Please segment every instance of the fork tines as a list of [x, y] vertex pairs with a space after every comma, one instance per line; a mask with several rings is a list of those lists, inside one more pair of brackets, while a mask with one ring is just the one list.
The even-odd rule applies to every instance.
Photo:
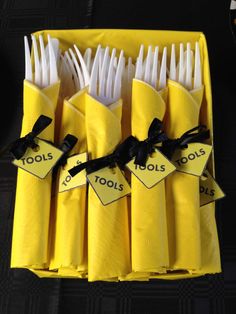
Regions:
[[123, 72], [125, 68], [125, 61], [124, 52], [125, 51], [121, 50], [118, 61], [116, 55], [116, 50], [117, 49], [113, 48], [110, 56], [110, 47], [103, 49], [100, 44], [97, 49], [93, 63], [89, 88], [89, 93], [104, 104], [108, 105], [118, 100], [121, 96], [121, 87]]
[[190, 90], [200, 88], [202, 85], [202, 77], [201, 60], [199, 44], [197, 41], [195, 44], [195, 55], [191, 49], [191, 44], [188, 42], [186, 45], [186, 50], [184, 50], [184, 44], [180, 42], [179, 49], [179, 59], [176, 65], [176, 51], [175, 44], [172, 44], [171, 50], [170, 67], [170, 76], [169, 74], [170, 79], [179, 83], [183, 85], [186, 89]]
[[191, 44], [189, 43], [186, 44], [186, 50], [184, 50], [184, 44], [182, 43], [179, 44], [179, 58], [176, 64], [176, 45], [174, 44], [171, 45], [171, 49], [170, 66], [168, 71], [167, 66], [167, 47], [164, 47], [162, 53], [162, 59], [159, 55], [160, 50], [158, 46], [154, 47], [154, 51], [152, 46], [148, 46], [148, 50], [146, 58], [144, 60], [144, 45], [141, 45], [137, 59], [136, 65], [135, 78], [143, 81], [149, 84], [158, 90], [160, 90], [166, 87], [167, 73], [169, 73], [169, 78], [174, 81], [176, 81], [181, 84], [187, 89], [190, 90], [202, 87], [201, 61], [200, 54], [199, 44], [197, 41], [195, 44], [195, 56], [191, 48]]
[[[160, 90], [166, 87], [167, 79], [167, 73], [171, 80], [175, 81], [181, 84], [188, 90], [196, 89], [202, 87], [202, 75], [200, 50], [198, 41], [195, 45], [193, 53], [191, 45], [189, 42], [185, 45], [180, 42], [178, 52], [176, 49], [177, 45], [173, 43], [171, 47], [170, 66], [167, 70], [167, 47], [163, 47], [162, 51], [158, 46], [153, 47], [148, 45], [146, 57], [144, 44], [140, 46], [139, 54], [136, 61], [135, 78], [143, 81], [151, 85], [155, 89]], [[119, 99], [121, 92], [121, 83], [125, 65], [124, 53], [122, 49], [118, 59], [116, 55], [116, 49], [104, 48], [99, 45], [96, 52], [94, 60], [92, 57], [92, 52], [91, 48], [87, 48], [83, 57], [77, 45], [72, 45], [74, 46], [64, 53], [63, 61], [70, 72], [73, 79], [76, 91], [88, 86], [90, 94], [102, 98], [106, 102]], [[58, 40], [48, 35], [48, 42], [46, 47], [42, 35], [39, 35], [38, 39], [32, 34], [32, 63], [28, 39], [24, 36], [25, 56], [25, 79], [42, 88], [55, 83], [58, 79], [58, 67], [62, 63]]]
[[160, 90], [166, 87], [167, 65], [167, 47], [164, 47], [162, 54], [162, 58], [160, 63], [159, 57], [159, 53], [160, 49], [157, 45], [154, 49], [154, 52], [152, 46], [149, 46], [146, 58], [143, 61], [144, 55], [144, 45], [141, 45], [138, 57], [137, 58], [136, 67], [135, 78], [143, 81], [149, 84], [154, 88], [158, 90]]
[[59, 46], [59, 42], [55, 39], [51, 39], [50, 35], [48, 35], [48, 43], [45, 49], [43, 38], [40, 34], [38, 41], [33, 34], [32, 37], [32, 46], [33, 64], [32, 64], [29, 45], [28, 41], [27, 36], [24, 36], [25, 56], [25, 79], [33, 83], [39, 87], [43, 88], [49, 85], [56, 83], [58, 80], [57, 58]]

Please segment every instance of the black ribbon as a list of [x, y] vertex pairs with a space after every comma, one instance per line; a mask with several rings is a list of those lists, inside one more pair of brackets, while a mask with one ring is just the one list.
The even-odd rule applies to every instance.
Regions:
[[134, 149], [137, 145], [138, 144], [138, 140], [134, 137], [133, 136], [129, 136], [125, 141], [118, 145], [114, 152], [104, 157], [102, 157], [92, 160], [90, 160], [86, 162], [76, 166], [69, 170], [70, 175], [73, 177], [83, 170], [86, 169], [87, 174], [94, 172], [106, 167], [114, 167], [117, 165], [122, 169], [124, 168], [125, 164], [129, 162], [135, 155], [135, 149]]
[[174, 139], [169, 139], [163, 142], [163, 144], [161, 150], [165, 156], [166, 156], [170, 159], [171, 159], [176, 149], [180, 149], [187, 148], [189, 143], [200, 142], [204, 140], [209, 139], [210, 135], [210, 132], [205, 125], [200, 125], [196, 127], [189, 130], [183, 134], [180, 138]]
[[69, 153], [73, 148], [76, 144], [78, 140], [77, 137], [74, 136], [70, 134], [67, 134], [63, 141], [59, 147], [59, 149], [63, 151], [63, 155], [62, 156], [57, 163], [57, 166], [65, 166], [67, 162], [67, 160]]
[[37, 119], [37, 120], [34, 125], [31, 132], [29, 133], [25, 136], [14, 141], [11, 145], [10, 151], [16, 159], [19, 159], [23, 157], [27, 149], [27, 148], [31, 147], [33, 149], [37, 147], [37, 145], [34, 140], [36, 136], [38, 136], [52, 121], [52, 119], [46, 116], [42, 115]]
[[151, 124], [148, 131], [148, 138], [143, 141], [139, 141], [138, 145], [135, 148], [135, 159], [134, 163], [137, 164], [141, 166], [145, 166], [147, 160], [149, 155], [154, 151], [154, 146], [157, 144], [167, 140], [168, 139], [162, 129], [162, 123], [159, 119], [155, 118], [154, 119]]

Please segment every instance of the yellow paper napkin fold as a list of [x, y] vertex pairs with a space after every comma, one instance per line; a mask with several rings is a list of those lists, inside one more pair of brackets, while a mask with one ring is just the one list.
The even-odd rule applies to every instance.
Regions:
[[[55, 225], [53, 234], [50, 269], [58, 269], [64, 273], [67, 267], [70, 273], [74, 270], [76, 275], [76, 271], [83, 272], [87, 272], [87, 258], [86, 254], [87, 238], [85, 234], [86, 214], [86, 186], [76, 188], [60, 193], [56, 189], [55, 194], [55, 208], [51, 209], [56, 211], [51, 222], [52, 226]], [[78, 141], [70, 153], [70, 155], [86, 152], [87, 149], [85, 123], [85, 99], [86, 89], [83, 89], [68, 100], [64, 100], [62, 111], [60, 134], [60, 143], [68, 133], [77, 137]]]
[[[43, 268], [48, 267], [48, 241], [49, 221], [51, 197], [51, 173], [43, 180], [28, 173], [21, 169], [18, 169], [17, 184], [13, 231], [11, 262], [11, 267], [20, 267]], [[60, 83], [59, 82], [46, 88], [42, 89], [37, 88], [36, 86], [25, 80], [24, 83], [24, 97], [23, 112], [24, 112], [22, 124], [21, 137], [25, 135], [31, 131], [34, 124], [40, 115], [45, 115], [53, 119], [52, 123], [40, 134], [40, 138], [50, 141], [54, 141], [54, 115], [57, 103]]]
[[[191, 272], [194, 270], [199, 270], [201, 266], [201, 237], [199, 191], [199, 178], [195, 176], [182, 173], [175, 171], [166, 179], [166, 192], [168, 231], [169, 245], [170, 269], [185, 269]], [[165, 129], [169, 138], [178, 138], [185, 132], [199, 124], [199, 115], [203, 94], [203, 87], [196, 90], [190, 91], [186, 90], [183, 86], [173, 81], [169, 80], [168, 84], [169, 90], [169, 99], [167, 107], [167, 111], [165, 125]]]
[[[164, 181], [159, 183], [149, 190], [132, 174], [131, 216], [132, 254], [132, 270], [135, 272], [164, 272], [169, 265], [166, 214], [165, 185]], [[140, 140], [144, 140], [148, 135], [148, 130], [154, 118], [158, 118], [159, 120], [163, 120], [166, 108], [166, 103], [167, 89], [158, 92], [147, 83], [134, 79], [132, 90], [132, 134]]]
[[[123, 276], [130, 272], [130, 246], [127, 203], [127, 198], [125, 197], [114, 202], [104, 207], [93, 189], [89, 186], [88, 205], [88, 281], [102, 280], [106, 280]], [[86, 127], [88, 151], [92, 159], [104, 156], [112, 152], [121, 140], [121, 128], [122, 102], [121, 100], [109, 106], [105, 106], [101, 103], [89, 95], [87, 95], [86, 102]]]

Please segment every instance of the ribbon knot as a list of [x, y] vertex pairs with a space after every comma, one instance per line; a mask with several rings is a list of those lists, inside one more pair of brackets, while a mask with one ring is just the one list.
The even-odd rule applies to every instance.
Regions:
[[71, 151], [76, 144], [78, 140], [77, 137], [74, 136], [70, 134], [67, 134], [63, 141], [59, 147], [59, 149], [63, 151], [63, 155], [62, 156], [59, 160], [57, 164], [58, 166], [62, 166], [62, 167], [66, 165], [69, 152]]
[[34, 148], [33, 149], [37, 147], [37, 145], [34, 140], [52, 121], [52, 119], [46, 116], [42, 115], [37, 119], [37, 120], [34, 125], [31, 132], [30, 132], [26, 135], [23, 137], [18, 139], [12, 143], [10, 151], [16, 159], [19, 159], [23, 157], [28, 147]]
[[135, 155], [135, 149], [134, 149], [137, 145], [138, 144], [138, 140], [134, 137], [133, 136], [129, 136], [123, 143], [119, 144], [115, 150], [110, 154], [109, 155], [92, 160], [90, 160], [84, 163], [78, 165], [69, 170], [70, 175], [73, 177], [83, 170], [86, 169], [87, 174], [97, 171], [103, 168], [108, 167], [112, 168], [116, 166], [117, 165], [122, 169], [124, 168], [125, 164], [129, 162]]
[[24, 137], [24, 140], [26, 144], [29, 147], [33, 148], [33, 149], [37, 147], [37, 145], [34, 140], [36, 136], [34, 132], [33, 131], [29, 133]]
[[135, 159], [134, 163], [139, 165], [144, 167], [147, 161], [148, 157], [154, 150], [155, 145], [162, 142], [167, 140], [167, 136], [165, 134], [162, 130], [162, 123], [159, 119], [155, 118], [154, 119], [151, 124], [148, 131], [148, 138], [144, 140], [139, 142], [136, 147]]
[[200, 142], [204, 140], [209, 139], [210, 135], [210, 132], [205, 125], [200, 125], [198, 126], [193, 128], [184, 133], [183, 134], [180, 138], [174, 139], [168, 139], [164, 141], [161, 149], [164, 155], [171, 159], [176, 149], [180, 149], [187, 148], [190, 143]]

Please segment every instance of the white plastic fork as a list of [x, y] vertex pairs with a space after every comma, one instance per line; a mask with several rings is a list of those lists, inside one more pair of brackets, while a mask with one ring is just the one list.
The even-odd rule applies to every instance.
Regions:
[[32, 66], [31, 61], [30, 50], [28, 42], [27, 36], [24, 36], [24, 41], [25, 57], [25, 79], [31, 82], [33, 82], [33, 77]]
[[97, 95], [97, 81], [99, 61], [100, 57], [101, 46], [100, 44], [97, 48], [93, 63], [93, 66], [91, 72], [91, 78], [89, 88], [89, 92], [93, 97], [93, 95]]
[[147, 56], [146, 61], [144, 72], [144, 81], [146, 82], [150, 82], [151, 76], [150, 78], [151, 74], [151, 70], [152, 56], [152, 46], [149, 46], [148, 48], [148, 52]]
[[[181, 84], [187, 89], [190, 90], [200, 88], [202, 85], [201, 59], [200, 54], [199, 44], [197, 41], [195, 44], [195, 56], [191, 49], [191, 44], [187, 42], [187, 48], [185, 52], [183, 43], [180, 43], [179, 50], [179, 61], [176, 67], [175, 47], [174, 43], [172, 46], [170, 64], [170, 79], [176, 81]], [[194, 72], [193, 70], [194, 67]]]
[[74, 66], [75, 67], [78, 78], [80, 85], [80, 89], [83, 89], [85, 85], [84, 80], [81, 69], [80, 68], [79, 64], [72, 49], [70, 47], [69, 52], [72, 58]]
[[90, 74], [91, 74], [92, 62], [92, 50], [91, 48], [87, 48], [85, 51], [84, 55], [83, 56], [84, 61], [86, 65], [87, 69], [89, 73]]
[[139, 54], [137, 58], [136, 67], [135, 78], [139, 80], [142, 80], [143, 66], [143, 61], [144, 49], [144, 45], [141, 45], [140, 47]]
[[153, 59], [152, 74], [151, 81], [151, 85], [155, 88], [156, 88], [158, 76], [159, 66], [158, 56], [159, 54], [159, 48], [157, 45], [155, 48]]
[[183, 43], [180, 44], [180, 48], [179, 65], [179, 75], [178, 79], [179, 83], [184, 85], [184, 78], [185, 70], [184, 53], [184, 48]]
[[83, 57], [82, 56], [78, 47], [75, 44], [73, 45], [74, 51], [71, 47], [68, 52], [67, 50], [65, 53], [70, 69], [71, 72], [74, 78], [77, 92], [90, 84], [90, 75]]
[[[50, 38], [51, 45], [53, 48], [54, 53], [57, 65], [59, 64], [60, 60], [61, 52], [59, 46], [59, 40], [55, 38]], [[49, 45], [46, 45], [45, 50], [45, 54], [47, 63], [49, 64]]]
[[37, 86], [41, 86], [41, 69], [39, 57], [37, 45], [36, 39], [34, 35], [31, 35], [33, 46], [34, 63], [34, 71], [35, 69], [34, 81]]
[[190, 43], [187, 43], [187, 49], [186, 66], [186, 72], [185, 87], [189, 90], [193, 89], [192, 88], [192, 60], [191, 51], [191, 47]]
[[76, 90], [79, 91], [80, 89], [80, 84], [78, 76], [75, 70], [75, 68], [72, 60], [67, 50], [65, 53], [65, 56], [67, 60], [70, 70], [73, 76]]
[[166, 87], [167, 71], [167, 47], [164, 47], [163, 52], [161, 66], [160, 70], [159, 85], [158, 89], [160, 90]]
[[55, 55], [53, 46], [50, 35], [48, 35], [48, 39], [49, 57], [49, 80], [50, 84], [53, 84], [57, 82], [58, 81], [58, 77], [57, 64], [56, 57]]
[[102, 68], [104, 55], [105, 53], [105, 49], [103, 48], [100, 49], [99, 58], [99, 63], [98, 70], [99, 80], [101, 80]]
[[[36, 38], [33, 34], [32, 37], [33, 48], [32, 52], [34, 61], [34, 72], [32, 66], [29, 45], [28, 40], [26, 36], [24, 37], [25, 53], [25, 79], [26, 79], [41, 88], [43, 88], [58, 81], [58, 75], [57, 64], [55, 56], [52, 42], [50, 37], [48, 34], [48, 42], [49, 60], [47, 63], [44, 44], [42, 36], [39, 36], [40, 53], [39, 55], [39, 50]], [[40, 54], [41, 58], [39, 58]]]
[[170, 69], [170, 73], [169, 76], [171, 80], [175, 81], [176, 79], [176, 72], [177, 74], [176, 67], [176, 59], [175, 48], [175, 44], [172, 44], [171, 49]]
[[194, 84], [193, 88], [196, 89], [201, 87], [202, 85], [202, 79], [201, 62], [200, 51], [199, 47], [199, 43], [197, 41], [195, 44], [195, 57], [194, 74]]
[[81, 68], [83, 73], [85, 86], [89, 85], [90, 81], [90, 76], [89, 71], [85, 62], [79, 49], [75, 44], [74, 47], [74, 48], [81, 65]]
[[44, 87], [48, 86], [49, 82], [48, 71], [47, 61], [46, 54], [44, 46], [44, 44], [42, 36], [40, 34], [39, 38], [40, 46], [41, 58], [41, 62], [42, 68], [41, 66], [42, 72], [42, 87]]
[[121, 94], [121, 87], [122, 75], [124, 70], [125, 64], [124, 52], [125, 51], [121, 50], [118, 63], [117, 66], [114, 83], [113, 96], [114, 101], [116, 101], [120, 98]]
[[[108, 105], [118, 100], [121, 96], [121, 84], [122, 76], [125, 64], [124, 54], [123, 50], [121, 50], [117, 67], [115, 65], [115, 59], [116, 61], [115, 52], [116, 52], [113, 48], [111, 58], [109, 55], [109, 46], [103, 51], [100, 44], [97, 49], [93, 64], [91, 75], [91, 79], [89, 89], [89, 94], [100, 101], [105, 105]], [[100, 67], [100, 72], [98, 71]]]
[[115, 75], [114, 66], [116, 51], [116, 50], [117, 49], [113, 48], [110, 61], [108, 72], [107, 78], [106, 91], [106, 96], [109, 98], [113, 97], [112, 96], [112, 87], [114, 83], [114, 79]]
[[106, 75], [108, 71], [109, 67], [109, 47], [106, 47], [103, 58], [101, 66], [101, 72], [99, 78], [100, 83], [99, 84], [99, 94], [101, 97], [105, 97], [106, 93], [105, 87], [106, 81]]
[[138, 58], [137, 57], [135, 76], [136, 79], [142, 80], [150, 85], [154, 88], [158, 90], [160, 90], [166, 87], [167, 64], [167, 49], [165, 46], [163, 50], [161, 65], [160, 66], [160, 72], [159, 69], [159, 59], [158, 61], [159, 53], [159, 48], [160, 47], [156, 46], [153, 54], [152, 46], [148, 46], [148, 51], [146, 59], [143, 62], [144, 50], [144, 45], [141, 45]]

